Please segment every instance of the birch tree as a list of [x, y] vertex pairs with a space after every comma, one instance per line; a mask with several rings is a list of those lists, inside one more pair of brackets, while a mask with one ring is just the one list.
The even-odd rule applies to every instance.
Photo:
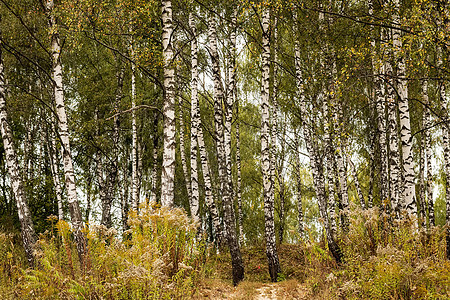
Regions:
[[170, 207], [174, 205], [174, 187], [175, 165], [175, 111], [174, 84], [173, 49], [172, 0], [162, 0], [162, 41], [163, 53], [164, 75], [164, 103], [163, 107], [164, 123], [163, 154], [163, 160], [161, 180], [161, 205]]
[[84, 225], [82, 221], [81, 213], [77, 196], [74, 172], [72, 161], [68, 127], [67, 119], [64, 100], [64, 96], [62, 66], [60, 58], [61, 50], [60, 39], [53, 10], [54, 6], [53, 0], [47, 2], [46, 10], [50, 32], [52, 64], [52, 74], [54, 98], [56, 106], [56, 113], [58, 118], [59, 132], [63, 150], [63, 154], [65, 181], [67, 193], [67, 197], [73, 228], [73, 232], [79, 258], [83, 266], [87, 268], [88, 256], [88, 252], [86, 240], [83, 231]]
[[274, 204], [271, 195], [273, 192], [273, 179], [270, 175], [271, 164], [270, 157], [270, 137], [269, 133], [270, 127], [269, 125], [270, 119], [269, 111], [270, 107], [269, 101], [270, 59], [270, 36], [269, 25], [270, 19], [269, 8], [264, 8], [262, 14], [262, 55], [262, 75], [261, 98], [261, 109], [262, 113], [261, 122], [261, 162], [263, 178], [263, 192], [264, 204], [265, 226], [266, 252], [269, 268], [269, 273], [272, 281], [276, 283], [278, 275], [281, 271], [278, 256], [275, 237], [274, 212]]
[[[403, 55], [404, 50], [402, 46], [401, 33], [399, 29], [393, 29], [393, 47], [394, 57], [397, 62], [397, 86], [399, 98], [398, 97], [399, 104], [400, 136], [402, 148], [403, 173], [404, 177], [404, 188], [402, 198], [402, 209], [405, 209], [408, 215], [412, 216], [417, 213], [415, 189], [414, 179], [415, 179], [412, 148], [412, 141], [410, 120], [409, 105], [407, 80], [405, 80], [406, 72], [406, 68], [404, 54]], [[394, 3], [395, 6], [393, 16], [393, 20], [394, 24], [401, 24], [399, 16], [400, 8], [400, 0], [395, 0]]]
[[27, 259], [30, 265], [34, 267], [35, 259], [34, 249], [36, 241], [36, 236], [33, 223], [28, 205], [26, 200], [21, 176], [15, 148], [13, 141], [13, 135], [9, 124], [5, 98], [6, 93], [5, 88], [5, 83], [3, 59], [2, 52], [3, 48], [3, 44], [0, 40], [0, 126], [5, 154], [5, 158], [12, 189], [16, 203], [21, 229], [22, 240]]
[[196, 27], [193, 15], [191, 12], [189, 15], [189, 26], [192, 32], [191, 51], [191, 147], [190, 151], [191, 179], [191, 214], [195, 220], [199, 221], [199, 197], [198, 174], [197, 166], [198, 146], [197, 140], [199, 123], [200, 123], [198, 93], [198, 77], [197, 44]]

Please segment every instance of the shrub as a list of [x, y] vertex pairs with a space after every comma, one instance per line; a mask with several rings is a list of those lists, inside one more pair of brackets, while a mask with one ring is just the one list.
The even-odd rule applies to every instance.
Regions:
[[341, 243], [345, 259], [342, 272], [343, 280], [339, 292], [344, 298], [365, 299], [448, 299], [450, 295], [450, 263], [445, 257], [445, 227], [435, 227], [429, 231], [417, 228], [417, 220], [405, 217], [399, 220], [389, 220], [386, 215], [380, 213], [377, 208], [365, 211], [356, 208], [351, 215], [351, 224], [349, 232], [342, 236]]

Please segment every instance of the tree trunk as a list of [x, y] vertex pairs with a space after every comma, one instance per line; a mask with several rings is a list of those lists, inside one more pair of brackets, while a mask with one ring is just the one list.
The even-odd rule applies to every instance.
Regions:
[[78, 199], [77, 200], [76, 186], [69, 139], [68, 125], [64, 101], [62, 68], [60, 58], [61, 49], [60, 44], [60, 40], [53, 12], [54, 5], [53, 0], [47, 1], [47, 11], [51, 37], [52, 71], [52, 75], [55, 101], [56, 105], [56, 113], [58, 118], [59, 130], [63, 151], [64, 170], [67, 195], [73, 230], [74, 237], [77, 247], [77, 252], [83, 268], [87, 267], [88, 259], [88, 252], [86, 240], [83, 231], [84, 223], [83, 225]]
[[237, 175], [237, 193], [238, 215], [238, 222], [239, 242], [242, 247], [244, 242], [243, 227], [243, 222], [242, 199], [242, 182], [241, 165], [240, 142], [240, 131], [239, 108], [239, 102], [237, 99], [236, 104], [236, 153]]
[[161, 205], [170, 207], [174, 205], [174, 187], [175, 165], [175, 109], [174, 90], [174, 77], [172, 35], [173, 30], [172, 21], [172, 0], [162, 0], [162, 25], [163, 23], [162, 34], [163, 57], [164, 65], [164, 104], [163, 109], [164, 121], [163, 162], [161, 180]]
[[59, 174], [59, 162], [57, 154], [57, 149], [56, 145], [55, 136], [51, 125], [49, 137], [51, 145], [48, 143], [48, 148], [50, 159], [50, 165], [51, 172], [53, 179], [58, 208], [58, 219], [63, 220], [64, 218], [62, 198], [63, 198], [63, 192], [61, 186]]
[[[159, 201], [158, 200], [157, 197], [157, 193], [158, 183], [157, 185], [158, 177], [158, 159], [159, 139], [158, 130], [159, 116], [158, 112], [155, 111], [154, 115], [153, 124], [153, 162], [151, 174], [151, 194], [150, 199], [155, 202]], [[136, 210], [138, 209], [138, 204], [135, 203], [133, 209]]]
[[[383, 207], [388, 197], [388, 167], [389, 165], [387, 152], [386, 131], [386, 114], [385, 109], [386, 105], [385, 96], [385, 91], [381, 76], [384, 72], [384, 64], [379, 62], [384, 59], [384, 53], [378, 53], [378, 49], [376, 47], [376, 42], [377, 37], [375, 32], [375, 28], [373, 25], [373, 38], [371, 39], [372, 57], [372, 71], [374, 78], [373, 86], [375, 97], [375, 105], [377, 113], [377, 118], [376, 118], [379, 137], [379, 147], [380, 151], [379, 168], [380, 175], [379, 179], [380, 199], [380, 206]], [[373, 0], [369, 0], [369, 15], [374, 16], [373, 7]], [[383, 30], [381, 30], [381, 40], [384, 40]], [[377, 55], [378, 54], [379, 60], [376, 59]]]
[[388, 79], [387, 90], [388, 113], [389, 129], [389, 171], [390, 199], [392, 210], [395, 215], [399, 213], [400, 189], [399, 185], [400, 169], [399, 152], [397, 118], [397, 103], [395, 95], [395, 91], [393, 85], [393, 73], [391, 64], [388, 60], [385, 65], [385, 71]]
[[186, 162], [185, 145], [185, 141], [184, 134], [185, 136], [184, 127], [184, 121], [182, 108], [180, 102], [179, 109], [179, 127], [180, 151], [181, 161], [186, 188], [189, 202], [189, 206], [191, 210], [191, 216], [194, 217], [192, 204], [191, 183], [188, 171], [187, 160]]
[[36, 241], [36, 236], [31, 216], [25, 196], [23, 188], [23, 184], [19, 168], [19, 166], [13, 141], [12, 132], [7, 119], [8, 119], [5, 97], [5, 87], [4, 70], [2, 52], [3, 45], [1, 41], [0, 43], [0, 124], [4, 150], [5, 150], [5, 158], [11, 185], [17, 207], [19, 220], [21, 225], [21, 233], [24, 249], [29, 263], [33, 268], [35, 261], [34, 252], [34, 248]]
[[328, 200], [329, 198], [328, 207], [329, 208], [328, 215], [328, 220], [332, 235], [335, 240], [337, 232], [336, 217], [336, 204], [334, 178], [333, 157], [334, 151], [332, 143], [332, 138], [331, 134], [332, 130], [330, 124], [332, 123], [328, 113], [328, 106], [330, 105], [327, 99], [323, 99], [323, 108], [325, 121], [324, 130], [325, 155], [327, 163], [326, 166], [328, 186]]
[[[132, 189], [131, 198], [132, 207], [137, 208], [139, 201], [139, 192], [138, 159], [138, 147], [137, 130], [136, 113], [135, 109], [136, 105], [136, 85], [135, 74], [136, 72], [134, 63], [131, 63], [131, 95], [132, 117], [132, 150], [131, 154], [132, 172], [131, 185]], [[134, 58], [134, 52], [133, 41], [131, 41], [131, 57]]]
[[265, 226], [266, 252], [268, 260], [269, 272], [272, 282], [276, 282], [279, 273], [281, 272], [276, 245], [275, 236], [274, 213], [274, 204], [271, 195], [273, 192], [273, 179], [270, 175], [271, 164], [270, 157], [270, 148], [269, 123], [270, 119], [269, 106], [270, 55], [269, 24], [270, 20], [269, 9], [264, 9], [262, 16], [262, 76], [261, 99], [261, 108], [262, 112], [261, 121], [261, 160], [263, 179], [263, 192], [264, 204]]
[[[112, 146], [111, 157], [107, 158], [106, 170], [107, 170], [105, 186], [105, 196], [102, 200], [102, 213], [101, 224], [108, 228], [112, 227], [111, 208], [116, 195], [116, 189], [118, 181], [119, 165], [119, 152], [118, 148], [119, 142], [119, 115], [114, 117], [114, 123], [112, 141]], [[119, 60], [119, 69], [117, 72], [117, 85], [114, 106], [114, 112], [119, 114], [120, 106], [120, 102], [123, 96], [123, 85], [124, 71]]]
[[[312, 172], [314, 188], [316, 193], [321, 218], [322, 218], [328, 244], [330, 250], [337, 263], [341, 263], [342, 259], [342, 254], [339, 247], [333, 238], [330, 230], [327, 213], [327, 205], [323, 172], [322, 162], [319, 156], [316, 142], [313, 138], [312, 129], [309, 124], [308, 115], [306, 107], [306, 99], [304, 93], [304, 85], [301, 68], [300, 59], [300, 48], [298, 39], [295, 40], [295, 57], [296, 77], [297, 97], [300, 107], [300, 117], [303, 130], [306, 147], [310, 157], [310, 163]], [[294, 11], [294, 25], [297, 21], [297, 15]], [[297, 32], [297, 26], [294, 27], [294, 32]]]
[[[429, 131], [432, 125], [431, 116], [430, 111], [428, 107], [424, 107], [424, 115], [425, 123], [424, 127], [426, 128], [425, 133], [425, 145], [426, 167], [427, 172], [426, 179], [426, 196], [427, 200], [428, 214], [429, 226], [431, 227], [435, 225], [434, 211], [433, 194], [433, 187], [432, 166], [431, 162], [432, 158], [431, 140]], [[422, 95], [424, 103], [429, 104], [428, 91], [428, 82], [429, 81], [425, 80], [422, 85]]]
[[302, 189], [301, 174], [301, 170], [299, 154], [299, 145], [298, 134], [296, 131], [294, 134], [295, 148], [294, 153], [295, 157], [296, 179], [296, 186], [297, 206], [297, 210], [298, 216], [297, 214], [298, 224], [298, 232], [301, 240], [305, 238], [304, 227], [304, 222], [302, 202]]
[[198, 174], [197, 166], [198, 148], [198, 129], [200, 121], [198, 93], [198, 75], [197, 44], [196, 27], [192, 12], [189, 15], [189, 25], [192, 31], [191, 52], [191, 147], [190, 151], [191, 155], [190, 159], [191, 171], [191, 214], [196, 221], [199, 221], [199, 197]]
[[[397, 29], [393, 29], [393, 41], [394, 57], [397, 61], [397, 86], [399, 97], [399, 103], [400, 136], [402, 147], [403, 175], [404, 179], [403, 186], [402, 205], [402, 209], [405, 209], [409, 217], [417, 214], [417, 210], [414, 178], [415, 180], [412, 146], [412, 139], [410, 121], [408, 90], [407, 81], [405, 80], [406, 70], [405, 60], [402, 53], [406, 50], [402, 48], [401, 31]], [[395, 0], [394, 2], [395, 6], [393, 18], [394, 24], [400, 24], [399, 14], [400, 8], [400, 0]]]
[[[233, 284], [236, 285], [244, 278], [244, 267], [237, 237], [232, 197], [231, 164], [231, 123], [232, 93], [224, 104], [225, 106], [225, 131], [223, 127], [223, 93], [220, 76], [219, 59], [217, 50], [216, 29], [214, 17], [210, 17], [210, 29], [209, 33], [211, 56], [213, 66], [214, 88], [214, 104], [216, 136], [219, 166], [219, 175], [221, 182], [222, 199], [224, 207], [224, 219], [229, 247], [232, 261], [233, 280]], [[230, 73], [230, 77], [233, 87], [232, 91], [234, 90], [234, 75]]]
[[[221, 226], [218, 212], [215, 203], [212, 192], [210, 169], [208, 163], [207, 154], [203, 137], [203, 130], [199, 125], [198, 130], [198, 143], [203, 174], [205, 187], [205, 197], [206, 203], [209, 209], [215, 230], [216, 240], [220, 247], [223, 243], [224, 235]], [[197, 106], [197, 112], [200, 122], [200, 115], [199, 106]]]

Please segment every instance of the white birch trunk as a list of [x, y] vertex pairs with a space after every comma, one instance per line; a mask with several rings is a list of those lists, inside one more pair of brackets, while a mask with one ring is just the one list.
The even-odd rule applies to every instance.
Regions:
[[270, 175], [271, 166], [270, 155], [270, 129], [269, 122], [270, 122], [269, 101], [270, 57], [269, 23], [270, 21], [269, 9], [265, 9], [262, 13], [262, 76], [261, 99], [261, 109], [262, 113], [261, 120], [261, 160], [263, 179], [263, 192], [264, 204], [265, 226], [266, 251], [269, 267], [269, 273], [272, 281], [276, 283], [278, 274], [281, 272], [276, 245], [275, 235], [274, 214], [274, 204], [271, 198], [273, 191], [273, 179]]
[[59, 174], [59, 162], [57, 154], [57, 150], [54, 132], [52, 127], [50, 130], [50, 134], [49, 138], [51, 139], [49, 147], [50, 161], [50, 167], [54, 183], [56, 197], [57, 201], [58, 209], [58, 220], [64, 220], [63, 205], [62, 201], [63, 197], [63, 194], [60, 181]]
[[[402, 201], [402, 209], [405, 209], [408, 215], [412, 216], [417, 214], [417, 210], [414, 179], [415, 181], [414, 166], [412, 148], [412, 139], [410, 121], [408, 90], [407, 81], [405, 80], [406, 72], [405, 58], [402, 53], [406, 51], [402, 46], [401, 33], [399, 29], [393, 29], [393, 41], [394, 57], [397, 61], [397, 75], [398, 79], [397, 86], [399, 97], [400, 136], [402, 147], [403, 173], [404, 177]], [[393, 18], [394, 24], [401, 24], [399, 16], [400, 6], [400, 0], [394, 0], [395, 8]]]
[[[137, 130], [136, 113], [135, 109], [136, 105], [136, 82], [135, 75], [136, 71], [134, 63], [131, 63], [131, 95], [132, 117], [132, 147], [131, 156], [132, 170], [131, 187], [132, 189], [131, 198], [132, 207], [137, 208], [139, 204], [139, 187], [138, 164], [138, 145]], [[134, 58], [134, 52], [133, 39], [130, 46], [131, 57]]]
[[[327, 165], [326, 166], [328, 186], [328, 209], [329, 207], [328, 216], [328, 220], [331, 231], [334, 239], [337, 232], [336, 215], [336, 204], [334, 179], [333, 156], [334, 151], [333, 149], [331, 133], [332, 129], [330, 124], [332, 123], [329, 116], [328, 111], [328, 106], [330, 105], [327, 99], [322, 99], [323, 103], [322, 102], [323, 108], [325, 121], [324, 130], [325, 153]], [[330, 93], [333, 93], [332, 89]]]
[[174, 205], [174, 188], [175, 166], [175, 116], [174, 83], [173, 51], [172, 40], [173, 27], [172, 22], [172, 0], [162, 0], [162, 25], [163, 23], [162, 34], [163, 57], [164, 65], [164, 104], [163, 108], [164, 120], [163, 160], [161, 179], [161, 205], [170, 207]]
[[194, 216], [192, 209], [193, 209], [192, 204], [191, 183], [188, 170], [185, 151], [185, 142], [184, 121], [182, 109], [181, 105], [179, 105], [179, 125], [180, 153], [181, 161], [186, 188], [188, 196], [190, 209], [191, 209], [191, 213], [192, 217]]
[[59, 130], [63, 151], [63, 156], [65, 179], [67, 194], [67, 198], [72, 222], [74, 238], [77, 246], [77, 250], [79, 258], [83, 267], [87, 267], [88, 259], [88, 252], [86, 240], [83, 231], [84, 225], [82, 221], [81, 213], [77, 197], [76, 186], [70, 146], [68, 126], [64, 100], [62, 68], [60, 57], [61, 49], [60, 44], [60, 40], [53, 12], [54, 5], [53, 0], [49, 0], [46, 7], [47, 11], [49, 25], [50, 29], [52, 64], [52, 74], [56, 112], [58, 119]]
[[[384, 73], [384, 64], [379, 62], [384, 59], [384, 53], [378, 53], [380, 60], [376, 59], [377, 55], [376, 54], [377, 50], [376, 45], [376, 36], [374, 31], [371, 41], [371, 46], [373, 54], [372, 57], [372, 70], [374, 77], [375, 103], [377, 114], [377, 124], [379, 135], [380, 159], [380, 164], [379, 168], [380, 172], [380, 178], [379, 185], [381, 206], [384, 207], [388, 198], [389, 192], [388, 190], [389, 186], [388, 176], [389, 170], [388, 171], [389, 164], [388, 159], [386, 129], [386, 107], [385, 90], [381, 75]], [[373, 0], [369, 0], [369, 13], [372, 17], [374, 15], [373, 8]], [[381, 40], [385, 39], [383, 32], [385, 31], [381, 29]], [[375, 26], [371, 27], [375, 32]]]
[[191, 214], [195, 221], [199, 221], [199, 197], [198, 174], [197, 164], [198, 150], [198, 129], [200, 121], [198, 93], [198, 76], [197, 43], [196, 27], [192, 13], [189, 13], [189, 25], [192, 31], [191, 52], [191, 147], [190, 151], [191, 155], [190, 157], [191, 173]]
[[[211, 56], [213, 66], [214, 88], [214, 108], [216, 136], [217, 150], [219, 166], [219, 175], [221, 183], [222, 199], [224, 207], [224, 220], [229, 248], [232, 260], [233, 284], [235, 285], [243, 279], [244, 275], [244, 268], [238, 240], [236, 232], [236, 227], [232, 196], [231, 163], [231, 122], [232, 92], [231, 95], [231, 104], [229, 96], [225, 103], [223, 103], [224, 99], [220, 76], [219, 57], [217, 49], [217, 41], [215, 20], [214, 17], [210, 17], [210, 24], [209, 37]], [[223, 127], [223, 108], [225, 105], [225, 131]], [[234, 74], [232, 79], [234, 82]], [[234, 90], [234, 83], [232, 91]]]
[[389, 174], [390, 196], [392, 210], [395, 216], [399, 212], [400, 190], [399, 184], [400, 182], [400, 168], [399, 153], [397, 115], [397, 103], [395, 95], [392, 66], [388, 60], [385, 65], [385, 71], [388, 79], [387, 90], [388, 115], [389, 133]]
[[[205, 197], [206, 203], [209, 209], [213, 223], [215, 231], [216, 240], [219, 246], [223, 244], [225, 236], [224, 236], [222, 227], [221, 226], [219, 216], [215, 202], [213, 197], [212, 190], [210, 170], [208, 163], [207, 154], [203, 137], [203, 130], [199, 125], [198, 130], [198, 145], [199, 149], [203, 175], [204, 179], [205, 189]], [[197, 113], [200, 120], [200, 113], [198, 105], [197, 108]]]
[[[151, 200], [156, 202], [157, 200], [157, 191], [158, 169], [158, 159], [159, 139], [158, 132], [159, 114], [155, 111], [154, 115], [153, 128], [153, 162], [151, 174], [151, 193], [150, 198]], [[135, 210], [139, 209], [138, 208], [138, 206], [132, 208]]]
[[240, 131], [239, 108], [239, 103], [237, 100], [236, 105], [237, 105], [236, 110], [236, 153], [237, 175], [237, 189], [238, 219], [239, 244], [242, 246], [244, 242], [243, 227], [243, 222], [242, 199], [242, 182], [241, 165], [240, 142]]
[[303, 215], [302, 196], [301, 170], [299, 152], [299, 144], [298, 133], [294, 131], [294, 141], [295, 149], [294, 153], [295, 157], [296, 179], [296, 186], [297, 208], [298, 231], [301, 240], [305, 238], [304, 229], [304, 219]]
[[7, 111], [5, 97], [5, 88], [4, 69], [2, 53], [2, 42], [0, 42], [0, 126], [4, 149], [5, 151], [5, 158], [11, 186], [17, 206], [19, 221], [21, 225], [21, 233], [24, 249], [30, 266], [34, 266], [35, 261], [34, 248], [36, 241], [36, 236], [31, 216], [25, 196], [23, 188], [23, 184], [13, 140], [12, 132], [8, 122]]

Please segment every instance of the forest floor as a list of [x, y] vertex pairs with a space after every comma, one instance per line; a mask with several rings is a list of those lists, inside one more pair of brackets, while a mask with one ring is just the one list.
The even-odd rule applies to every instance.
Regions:
[[205, 277], [197, 288], [194, 299], [253, 299], [257, 300], [270, 299], [314, 299], [309, 282], [305, 282], [304, 269], [301, 267], [305, 265], [302, 248], [298, 245], [281, 245], [279, 253], [279, 257], [283, 273], [280, 276], [280, 281], [275, 283], [270, 282], [267, 266], [267, 260], [264, 248], [252, 247], [242, 248], [242, 256], [246, 267], [244, 280], [235, 287], [232, 285], [231, 274], [231, 268], [228, 253], [211, 256], [206, 265], [209, 270], [206, 271]]

